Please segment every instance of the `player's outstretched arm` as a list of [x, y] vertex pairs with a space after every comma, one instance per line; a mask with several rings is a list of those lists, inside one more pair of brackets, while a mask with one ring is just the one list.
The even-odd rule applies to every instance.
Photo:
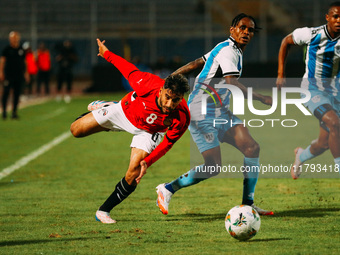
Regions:
[[106, 61], [107, 61], [115, 66], [128, 81], [129, 79], [129, 75], [134, 71], [139, 70], [137, 67], [123, 58], [115, 54], [108, 50], [108, 49], [105, 45], [105, 40], [101, 41], [101, 40], [97, 38], [98, 49], [99, 51], [98, 56], [100, 56], [106, 59]]
[[[234, 85], [241, 89], [246, 98], [248, 98], [247, 94], [248, 94], [247, 88], [241, 83], [237, 80], [237, 77], [233, 76], [226, 76], [225, 79], [228, 85], [229, 84]], [[272, 97], [263, 95], [254, 91], [253, 90], [252, 96], [253, 94], [253, 99], [257, 100], [267, 105], [272, 105]]]
[[199, 58], [195, 60], [190, 62], [187, 64], [181, 67], [172, 73], [172, 75], [181, 74], [186, 74], [191, 72], [199, 68], [203, 67], [204, 63], [205, 63], [203, 59], [201, 58]]
[[293, 38], [292, 34], [289, 34], [282, 40], [279, 52], [278, 59], [278, 74], [276, 82], [276, 85], [278, 89], [282, 88], [285, 84], [286, 83], [285, 74], [285, 66], [288, 53], [290, 46], [295, 44]]

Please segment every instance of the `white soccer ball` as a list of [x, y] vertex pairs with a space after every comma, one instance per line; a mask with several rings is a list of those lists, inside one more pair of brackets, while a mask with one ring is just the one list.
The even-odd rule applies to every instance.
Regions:
[[260, 228], [261, 222], [260, 217], [258, 213], [255, 209], [250, 206], [246, 205], [238, 205], [229, 210], [226, 216], [225, 221], [225, 225], [226, 229], [231, 236], [238, 240], [243, 241], [250, 239], [256, 235]]

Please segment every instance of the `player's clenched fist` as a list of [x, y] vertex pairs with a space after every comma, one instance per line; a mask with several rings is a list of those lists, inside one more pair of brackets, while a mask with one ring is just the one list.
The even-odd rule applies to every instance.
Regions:
[[97, 37], [97, 42], [99, 49], [98, 48], [99, 52], [97, 56], [99, 56], [104, 57], [104, 53], [109, 49], [104, 45], [105, 41], [106, 40], [100, 41]]

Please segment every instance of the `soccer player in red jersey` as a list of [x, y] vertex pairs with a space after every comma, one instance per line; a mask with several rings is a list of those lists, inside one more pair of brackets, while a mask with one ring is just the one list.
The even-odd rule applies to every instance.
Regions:
[[134, 135], [130, 146], [131, 150], [130, 164], [125, 175], [117, 184], [114, 191], [99, 209], [96, 213], [96, 219], [104, 223], [115, 223], [116, 221], [111, 218], [109, 214], [111, 210], [133, 192], [148, 168], [155, 162], [164, 155], [183, 134], [187, 130], [190, 120], [190, 114], [186, 102], [183, 97], [185, 93], [189, 91], [189, 87], [187, 79], [182, 75], [171, 75], [164, 80], [153, 74], [140, 71], [137, 67], [120, 57], [109, 51], [105, 45], [105, 41], [96, 40], [99, 47], [99, 55], [115, 66], [129, 82], [134, 91], [127, 94], [120, 102], [108, 104], [85, 115], [79, 118], [71, 124], [71, 132], [76, 137], [84, 137], [102, 131], [125, 131]]

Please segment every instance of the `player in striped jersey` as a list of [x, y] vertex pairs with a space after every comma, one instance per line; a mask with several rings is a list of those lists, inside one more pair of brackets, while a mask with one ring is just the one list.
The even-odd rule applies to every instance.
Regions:
[[[199, 68], [203, 68], [195, 81], [195, 86], [189, 97], [188, 102], [191, 114], [191, 123], [189, 127], [191, 135], [204, 159], [204, 165], [198, 166], [199, 170], [210, 166], [214, 167], [221, 166], [221, 158], [220, 143], [229, 143], [240, 151], [244, 156], [244, 166], [257, 170], [248, 172], [244, 172], [243, 193], [242, 204], [252, 205], [262, 215], [272, 215], [273, 212], [262, 209], [254, 205], [254, 194], [258, 176], [260, 147], [250, 134], [248, 129], [243, 125], [240, 119], [233, 115], [229, 108], [230, 90], [223, 88], [214, 90], [214, 83], [219, 82], [226, 84], [231, 84], [241, 89], [246, 96], [247, 94], [247, 88], [237, 80], [242, 74], [242, 64], [243, 52], [246, 46], [251, 40], [255, 32], [258, 28], [253, 17], [241, 13], [233, 19], [230, 29], [230, 37], [226, 40], [220, 43], [208, 53], [202, 57], [176, 70], [173, 74], [185, 74]], [[157, 204], [163, 214], [168, 214], [168, 208], [170, 200], [173, 194], [182, 188], [197, 184], [201, 181], [211, 177], [215, 174], [204, 174], [195, 167], [185, 174], [169, 183], [157, 185], [157, 191], [158, 195]], [[212, 88], [214, 92], [213, 97], [220, 96], [220, 104], [216, 106], [213, 100], [207, 102], [207, 113], [202, 115], [201, 111], [202, 99], [205, 93], [208, 93], [207, 88]], [[264, 96], [254, 92], [253, 98], [260, 101], [265, 104], [271, 105], [272, 101], [271, 96]], [[223, 119], [228, 120], [228, 124], [218, 125], [213, 125], [214, 119]]]
[[340, 73], [340, 2], [335, 2], [330, 5], [326, 16], [327, 24], [317, 27], [310, 28], [306, 27], [296, 29], [290, 34], [285, 37], [282, 42], [279, 53], [278, 68], [277, 87], [280, 88], [285, 85], [285, 63], [290, 45], [307, 45], [305, 64], [306, 66], [301, 87], [309, 90], [311, 94], [311, 100], [305, 104], [320, 122], [319, 137], [315, 140], [305, 149], [299, 147], [295, 149], [295, 161], [291, 170], [291, 174], [294, 179], [299, 178], [302, 168], [302, 163], [319, 155], [329, 149], [333, 155], [336, 167], [339, 169], [340, 161], [340, 82], [339, 84]]

